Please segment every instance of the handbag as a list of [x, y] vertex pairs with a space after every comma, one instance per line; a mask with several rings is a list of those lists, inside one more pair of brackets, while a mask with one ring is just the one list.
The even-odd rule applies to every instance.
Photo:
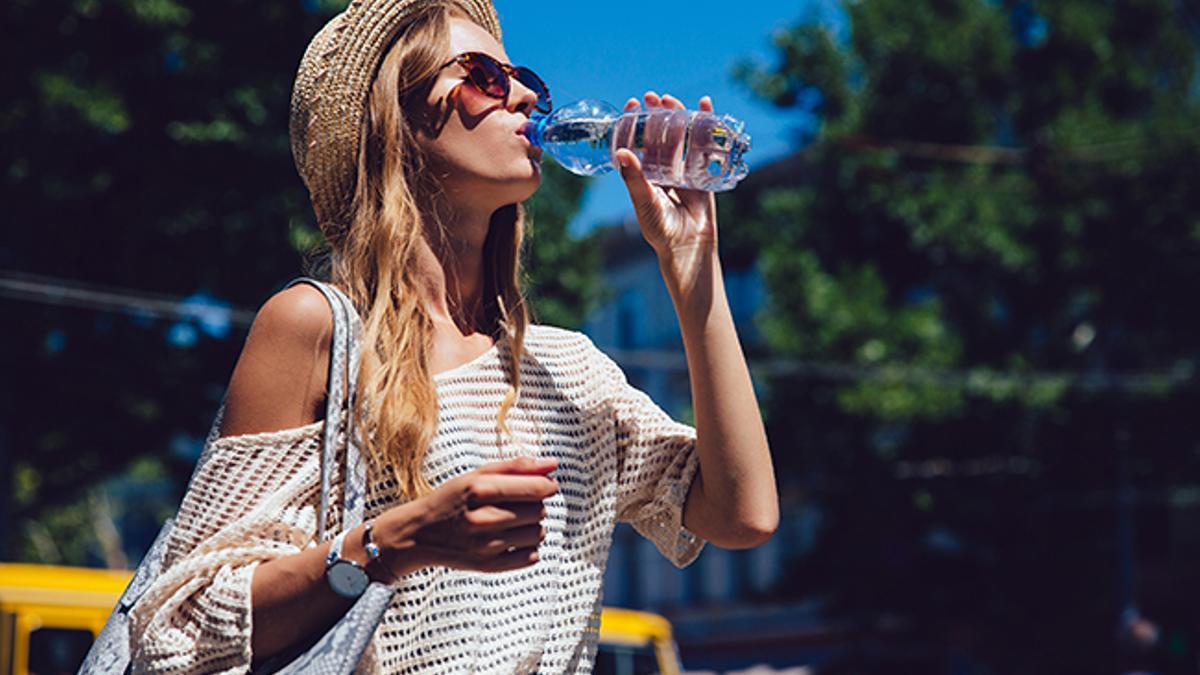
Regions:
[[[320, 504], [317, 542], [325, 541], [331, 480], [337, 461], [337, 431], [345, 424], [345, 475], [343, 495], [343, 529], [351, 529], [362, 523], [365, 501], [366, 465], [361, 455], [353, 425], [352, 405], [355, 397], [359, 359], [360, 322], [351, 300], [335, 287], [310, 278], [297, 278], [286, 287], [306, 282], [320, 290], [330, 304], [334, 320], [320, 470]], [[311, 643], [271, 659], [255, 669], [255, 673], [318, 673], [324, 675], [340, 675], [352, 673], [361, 658], [393, 597], [394, 591], [386, 584], [373, 581], [351, 608], [325, 633]], [[79, 675], [94, 675], [129, 672], [131, 668], [128, 616], [130, 611], [159, 576], [167, 541], [175, 520], [167, 519], [80, 667]], [[212, 452], [224, 410], [224, 400], [219, 409], [189, 483], [189, 489]]]

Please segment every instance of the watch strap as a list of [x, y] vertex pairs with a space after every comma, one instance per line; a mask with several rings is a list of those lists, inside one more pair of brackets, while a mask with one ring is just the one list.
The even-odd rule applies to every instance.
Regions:
[[347, 532], [344, 530], [337, 535], [332, 541], [326, 557], [326, 568], [327, 570], [335, 564], [342, 558], [341, 554]]

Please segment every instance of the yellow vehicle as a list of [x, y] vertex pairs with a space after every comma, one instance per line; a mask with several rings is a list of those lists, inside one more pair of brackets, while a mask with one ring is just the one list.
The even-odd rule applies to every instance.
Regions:
[[681, 669], [676, 645], [673, 638], [671, 624], [664, 617], [652, 613], [607, 607], [602, 610], [596, 661], [593, 673], [597, 675], [649, 675], [657, 673], [664, 675], [678, 675]]
[[[0, 675], [59, 675], [75, 673], [131, 576], [131, 572], [73, 567], [0, 563]], [[605, 607], [602, 612], [596, 670], [597, 675], [641, 675], [645, 673], [678, 674], [680, 670], [669, 622], [659, 615]]]
[[0, 564], [0, 673], [14, 674], [58, 675], [62, 673], [75, 673], [130, 578], [130, 572], [83, 568], [17, 564]]

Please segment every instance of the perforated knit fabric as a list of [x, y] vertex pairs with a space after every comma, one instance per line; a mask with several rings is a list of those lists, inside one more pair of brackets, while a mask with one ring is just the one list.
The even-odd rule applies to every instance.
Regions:
[[[483, 465], [522, 454], [558, 458], [559, 493], [546, 501], [545, 536], [536, 565], [499, 574], [426, 567], [398, 580], [396, 596], [357, 671], [367, 673], [590, 673], [598, 634], [602, 581], [615, 522], [628, 521], [678, 567], [686, 566], [699, 554], [704, 542], [682, 526], [682, 507], [698, 467], [693, 428], [673, 421], [643, 393], [630, 386], [620, 369], [582, 334], [532, 325], [527, 333], [519, 399], [509, 413], [510, 438], [496, 433], [496, 417], [508, 386], [502, 365], [508, 360], [503, 343], [470, 362], [434, 377], [440, 406], [438, 427], [423, 467], [433, 487]], [[131, 639], [135, 673], [240, 673], [249, 671], [251, 629], [250, 581], [256, 564], [315, 546], [321, 421], [302, 427], [219, 439], [185, 498], [169, 541], [163, 573], [131, 613]], [[365, 516], [376, 516], [402, 501], [393, 480], [371, 477]], [[332, 501], [328, 539], [340, 531], [340, 504]], [[340, 494], [340, 475], [332, 493]]]

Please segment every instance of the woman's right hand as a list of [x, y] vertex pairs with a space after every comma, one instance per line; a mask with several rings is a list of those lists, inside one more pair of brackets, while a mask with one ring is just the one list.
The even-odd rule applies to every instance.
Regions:
[[396, 577], [427, 566], [445, 566], [460, 569], [494, 572], [516, 569], [534, 564], [538, 559], [538, 547], [546, 534], [541, 522], [545, 515], [544, 500], [559, 492], [558, 483], [548, 475], [558, 467], [558, 459], [523, 457], [487, 465], [448, 481], [430, 494], [389, 510], [374, 520], [373, 540], [382, 550], [380, 562]]

